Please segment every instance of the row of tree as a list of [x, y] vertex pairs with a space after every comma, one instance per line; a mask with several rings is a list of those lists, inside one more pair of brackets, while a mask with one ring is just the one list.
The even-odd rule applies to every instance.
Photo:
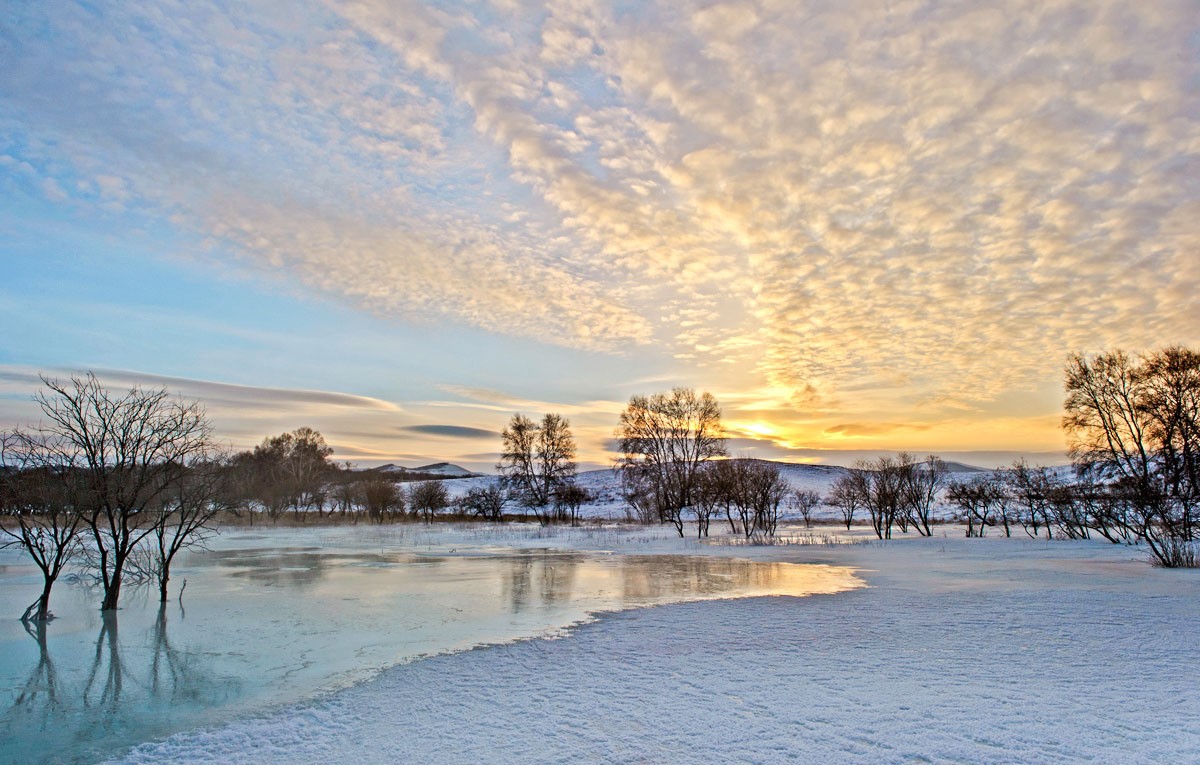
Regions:
[[[275, 519], [290, 508], [297, 514], [361, 510], [380, 521], [406, 512], [429, 519], [450, 505], [444, 485], [424, 481], [403, 492], [389, 477], [356, 475], [331, 463], [332, 449], [309, 427], [268, 438], [253, 450], [225, 457], [217, 449], [202, 406], [173, 398], [163, 389], [132, 388], [124, 395], [111, 394], [91, 375], [64, 384], [46, 378], [36, 398], [45, 419], [42, 426], [0, 434], [0, 513], [8, 518], [0, 531], [27, 551], [44, 576], [43, 594], [25, 611], [25, 618], [48, 619], [51, 587], [73, 557], [85, 549], [103, 592], [101, 610], [116, 610], [127, 571], [153, 576], [165, 601], [171, 564], [178, 552], [211, 534], [221, 512], [260, 511]], [[1076, 476], [1069, 482], [1046, 470], [1018, 464], [1008, 471], [967, 482], [949, 483], [944, 463], [934, 455], [922, 460], [903, 454], [857, 465], [836, 483], [826, 502], [839, 509], [848, 529], [858, 512], [866, 512], [879, 539], [890, 538], [894, 529], [930, 535], [933, 508], [943, 495], [968, 521], [968, 534], [982, 536], [991, 525], [1080, 538], [1095, 533], [1114, 542], [1144, 542], [1163, 566], [1196, 566], [1200, 519], [1200, 354], [1180, 346], [1136, 357], [1115, 351], [1093, 357], [1073, 356], [1066, 369], [1065, 426]], [[807, 518], [821, 498], [810, 492], [792, 492], [774, 464], [727, 459], [720, 407], [713, 395], [678, 387], [668, 393], [632, 397], [618, 422], [623, 497], [641, 520], [672, 524], [682, 537], [686, 517], [695, 517], [698, 535], [707, 535], [712, 516], [724, 513], [733, 534], [774, 536], [781, 506], [788, 500]], [[518, 413], [503, 432], [499, 487], [476, 487], [453, 505], [461, 513], [500, 521], [507, 502], [517, 502], [544, 523], [574, 520], [589, 494], [576, 484], [576, 445], [566, 418], [548, 413], [539, 423]]]
[[946, 485], [948, 474], [947, 466], [939, 457], [931, 455], [921, 461], [906, 452], [894, 457], [884, 456], [872, 461], [860, 462], [835, 482], [826, 501], [839, 511], [848, 530], [857, 515], [863, 511], [868, 514], [872, 528], [879, 539], [891, 539], [894, 528], [906, 534], [911, 527], [924, 536], [932, 536], [933, 512]]
[[[172, 398], [166, 389], [135, 386], [123, 394], [112, 393], [91, 374], [64, 382], [43, 378], [44, 388], [34, 395], [44, 417], [39, 427], [0, 433], [0, 538], [25, 550], [43, 576], [42, 594], [23, 612], [27, 622], [51, 619], [49, 604], [53, 586], [70, 564], [78, 564], [102, 586], [101, 611], [113, 612], [118, 606], [123, 585], [129, 581], [155, 583], [162, 602], [166, 601], [173, 563], [181, 551], [203, 542], [215, 532], [223, 515], [277, 519], [289, 509], [302, 518], [310, 513], [337, 512], [357, 518], [360, 513], [381, 521], [407, 513], [428, 520], [451, 505], [445, 484], [431, 480], [416, 482], [403, 491], [389, 476], [352, 471], [331, 462], [332, 450], [319, 433], [308, 427], [268, 438], [252, 450], [229, 455], [218, 448], [204, 410], [198, 403]], [[480, 513], [478, 506], [462, 504], [461, 512]]]

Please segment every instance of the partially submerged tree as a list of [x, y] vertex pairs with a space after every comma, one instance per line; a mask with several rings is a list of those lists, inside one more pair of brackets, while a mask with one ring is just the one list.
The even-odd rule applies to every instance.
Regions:
[[79, 550], [78, 539], [82, 517], [78, 509], [82, 489], [75, 474], [60, 474], [57, 465], [42, 463], [47, 451], [39, 447], [39, 441], [27, 433], [0, 434], [0, 517], [0, 539], [6, 538], [0, 547], [18, 546], [30, 557], [43, 577], [42, 591], [38, 598], [26, 608], [21, 617], [23, 622], [44, 622], [54, 617], [49, 608], [52, 588], [64, 569]]
[[103, 588], [102, 611], [114, 611], [118, 605], [125, 565], [140, 543], [156, 529], [161, 507], [191, 462], [211, 450], [211, 432], [205, 412], [198, 403], [173, 399], [164, 388], [147, 389], [135, 385], [122, 395], [111, 394], [92, 373], [65, 383], [42, 377], [45, 388], [35, 396], [46, 422], [31, 432], [30, 441], [43, 451], [38, 460], [56, 467], [55, 475], [82, 485], [87, 502], [77, 506], [98, 556], [98, 571]]
[[672, 524], [683, 537], [682, 511], [696, 504], [701, 468], [706, 462], [725, 454], [725, 436], [721, 421], [721, 410], [715, 398], [709, 393], [697, 394], [693, 389], [675, 388], [669, 393], [632, 397], [622, 415], [616, 432], [622, 454], [619, 464], [628, 500], [655, 514], [659, 522]]
[[574, 479], [576, 468], [575, 458], [576, 448], [568, 420], [557, 414], [546, 414], [540, 424], [521, 414], [514, 414], [502, 434], [502, 456], [496, 467], [502, 478], [502, 484], [510, 497], [534, 512], [540, 523], [547, 524], [553, 519], [548, 509], [558, 492]]
[[179, 551], [200, 545], [217, 532], [219, 513], [230, 506], [227, 487], [227, 465], [220, 456], [200, 452], [192, 457], [184, 472], [164, 491], [151, 537], [153, 542], [152, 568], [159, 589], [160, 603], [166, 603], [172, 565]]

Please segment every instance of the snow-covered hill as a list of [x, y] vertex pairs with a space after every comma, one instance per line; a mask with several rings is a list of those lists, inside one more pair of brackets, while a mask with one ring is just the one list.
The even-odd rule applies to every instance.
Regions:
[[442, 476], [450, 478], [467, 478], [481, 475], [454, 464], [445, 462], [442, 462], [411, 468], [393, 464], [388, 464], [375, 468], [370, 471], [397, 476], [402, 476], [410, 474], [419, 474], [425, 476]]

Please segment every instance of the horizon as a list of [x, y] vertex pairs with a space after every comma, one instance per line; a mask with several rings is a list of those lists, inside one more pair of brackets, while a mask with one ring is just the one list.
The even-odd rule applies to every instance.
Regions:
[[0, 430], [36, 420], [37, 376], [94, 373], [112, 389], [158, 385], [205, 405], [219, 437], [237, 450], [306, 425], [323, 433], [338, 459], [362, 466], [448, 462], [490, 473], [509, 416], [560, 413], [572, 422], [582, 470], [608, 466], [618, 417], [630, 396], [690, 386], [721, 401], [732, 456], [833, 465], [903, 451], [991, 468], [1014, 460], [1064, 465], [1062, 374], [1069, 354], [1200, 344], [1200, 91], [1196, 87], [1200, 22], [1187, 0], [1134, 8], [1118, 2], [1005, 2], [998, 5], [765, 3], [512, 4], [367, 0], [359, 3], [32, 5], [12, 10], [0, 35], [6, 74], [0, 82], [0, 319]]

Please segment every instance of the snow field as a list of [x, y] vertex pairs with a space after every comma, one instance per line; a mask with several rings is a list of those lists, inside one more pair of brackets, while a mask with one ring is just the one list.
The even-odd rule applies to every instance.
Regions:
[[[856, 566], [871, 587], [830, 596], [757, 598], [671, 605], [601, 616], [558, 640], [532, 640], [430, 658], [393, 668], [371, 681], [316, 700], [219, 728], [186, 733], [136, 749], [118, 762], [314, 763], [318, 762], [545, 763], [713, 762], [932, 763], [1185, 763], [1200, 760], [1200, 705], [1194, 692], [1200, 676], [1198, 573], [1153, 569], [1136, 550], [1101, 543], [961, 538], [948, 532], [945, 537], [837, 546], [737, 548], [689, 545], [695, 553]], [[650, 532], [567, 532], [563, 547], [603, 546], [619, 552], [675, 552], [688, 543]]]

